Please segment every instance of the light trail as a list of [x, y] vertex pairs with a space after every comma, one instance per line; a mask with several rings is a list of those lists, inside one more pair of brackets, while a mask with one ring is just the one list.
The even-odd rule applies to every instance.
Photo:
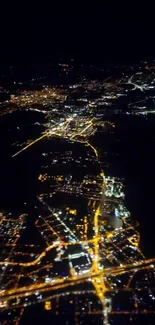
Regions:
[[[30, 147], [34, 144], [46, 137], [52, 135], [52, 134], [56, 134], [56, 131], [59, 131], [59, 129], [61, 130], [64, 126], [65, 125], [70, 123], [70, 122], [73, 118], [71, 117], [69, 118], [65, 121], [66, 122], [55, 124], [58, 126], [56, 127], [54, 126], [51, 130], [45, 133], [41, 136], [30, 143], [23, 148], [13, 155], [12, 154], [12, 158], [13, 158], [18, 155], [22, 152]], [[61, 137], [61, 134], [60, 135]]]
[[[104, 322], [105, 325], [109, 325], [108, 314], [108, 308], [106, 304], [105, 297], [105, 293], [107, 290], [107, 289], [104, 282], [104, 272], [103, 270], [102, 274], [96, 276], [92, 281], [93, 284], [96, 291], [96, 293], [98, 297], [101, 302], [103, 308]], [[100, 203], [96, 210], [94, 216], [94, 225], [95, 233], [94, 252], [94, 256], [91, 272], [95, 272], [97, 274], [99, 270], [99, 239], [98, 241], [99, 235], [99, 231], [98, 226], [99, 224], [98, 219], [100, 212]], [[92, 149], [99, 163], [99, 158], [98, 153], [95, 147], [88, 142], [87, 141], [88, 146]], [[101, 173], [103, 176], [103, 182], [102, 189], [104, 185], [104, 173], [102, 169], [101, 168]]]
[[145, 99], [134, 102], [129, 104], [128, 106], [130, 106], [134, 105], [138, 103], [144, 102], [148, 99], [146, 97]]
[[92, 267], [92, 271], [93, 269], [96, 270], [98, 269], [98, 266], [99, 255], [98, 248], [98, 218], [100, 210], [100, 205], [99, 205], [95, 212], [94, 219], [95, 236], [95, 244], [94, 242], [95, 249], [94, 253], [95, 257], [93, 261]]
[[13, 158], [18, 155], [22, 152], [30, 147], [34, 144], [41, 140], [49, 135], [49, 133], [46, 133], [44, 134], [40, 137], [30, 143], [22, 149], [13, 155], [12, 158]]
[[94, 146], [92, 145], [88, 142], [87, 141], [87, 145], [91, 147], [91, 148], [94, 152], [97, 159], [98, 159], [98, 153]]

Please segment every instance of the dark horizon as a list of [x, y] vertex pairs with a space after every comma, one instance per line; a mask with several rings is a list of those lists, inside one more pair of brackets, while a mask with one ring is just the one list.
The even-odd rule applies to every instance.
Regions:
[[112, 5], [103, 5], [100, 7], [85, 7], [75, 6], [75, 8], [58, 4], [50, 7], [46, 6], [40, 8], [33, 5], [23, 8], [13, 6], [6, 10], [2, 10], [1, 29], [1, 63], [4, 62], [25, 61], [50, 60], [60, 56], [68, 57], [73, 56], [78, 57], [87, 61], [100, 61], [108, 59], [112, 61], [125, 60], [145, 59], [149, 56], [153, 57], [155, 55], [154, 34], [154, 26], [151, 8], [145, 7], [136, 8], [118, 4]]

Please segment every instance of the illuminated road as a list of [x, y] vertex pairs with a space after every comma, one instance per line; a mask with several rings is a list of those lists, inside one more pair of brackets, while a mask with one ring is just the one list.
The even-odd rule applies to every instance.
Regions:
[[155, 258], [150, 258], [152, 259], [147, 259], [139, 261], [140, 262], [135, 262], [130, 264], [126, 264], [122, 266], [118, 267], [114, 267], [105, 269], [105, 275], [109, 275], [111, 273], [113, 275], [120, 275], [125, 273], [128, 272], [135, 270], [140, 270], [148, 268], [154, 268], [155, 260]]
[[[38, 289], [40, 293], [53, 290], [63, 289], [69, 286], [74, 286], [72, 285], [78, 284], [89, 281], [92, 281], [98, 297], [103, 305], [105, 325], [109, 325], [108, 321], [104, 296], [106, 289], [104, 282], [103, 272], [99, 270], [99, 247], [98, 243], [99, 239], [98, 224], [98, 218], [100, 211], [100, 205], [98, 205], [94, 214], [94, 219], [95, 239], [91, 240], [94, 244], [94, 257], [91, 269], [86, 275], [74, 276], [70, 278], [66, 279], [55, 279], [54, 284], [53, 282], [49, 284], [45, 283], [35, 284], [28, 287], [17, 288], [3, 292], [0, 293], [1, 301], [7, 299], [7, 301], [12, 300], [10, 299], [25, 297], [33, 295]], [[59, 244], [54, 244], [47, 247], [38, 258], [31, 262], [25, 263], [21, 263], [9, 262], [5, 261], [5, 265], [18, 265], [24, 267], [34, 266], [39, 263], [41, 259], [45, 256], [47, 252]], [[44, 135], [32, 142], [13, 156], [14, 157], [31, 146], [45, 137], [49, 135], [49, 133], [45, 133]], [[75, 237], [75, 243], [77, 243], [77, 239], [74, 234], [57, 215], [56, 217], [57, 221], [61, 223], [64, 228], [71, 234], [74, 239]], [[84, 141], [80, 141], [76, 140], [77, 142], [81, 142], [85, 144], [90, 147], [98, 160], [98, 153], [95, 147], [86, 140]], [[71, 140], [77, 135], [82, 135], [92, 124], [92, 119], [89, 124], [78, 134], [72, 136]], [[65, 243], [61, 242], [62, 245], [70, 244], [73, 245], [73, 243]], [[57, 131], [56, 127], [53, 128], [53, 134]], [[63, 124], [69, 124], [70, 119]], [[53, 212], [49, 206], [48, 207], [49, 211]], [[103, 171], [101, 171], [103, 176], [104, 176]], [[86, 241], [87, 245], [89, 241]], [[84, 242], [80, 242], [81, 244]]]
[[[123, 274], [133, 271], [136, 272], [143, 269], [149, 269], [154, 267], [155, 258], [145, 260], [145, 259], [129, 264], [125, 264], [118, 266], [103, 269], [100, 265], [99, 244], [101, 238], [99, 234], [99, 228], [100, 202], [94, 199], [93, 208], [95, 210], [93, 219], [94, 225], [94, 239], [83, 241], [79, 241], [72, 230], [71, 230], [57, 214], [53, 216], [65, 231], [67, 235], [68, 232], [74, 241], [67, 242], [63, 242], [58, 234], [44, 218], [44, 222], [47, 227], [59, 240], [46, 248], [37, 258], [30, 262], [24, 263], [18, 263], [5, 259], [0, 265], [6, 266], [19, 266], [23, 268], [34, 266], [38, 264], [46, 255], [46, 253], [55, 248], [60, 246], [76, 245], [78, 242], [81, 246], [85, 244], [93, 243], [93, 252], [92, 265], [90, 269], [87, 273], [75, 275], [72, 271], [72, 276], [59, 278], [53, 278], [50, 282], [46, 283], [45, 281], [35, 283], [21, 288], [17, 287], [17, 283], [12, 289], [2, 290], [0, 292], [0, 300], [10, 302], [14, 299], [17, 299], [14, 309], [20, 305], [20, 299], [32, 296], [38, 291], [40, 295], [49, 291], [49, 295], [56, 296], [55, 294], [57, 290], [64, 290], [67, 288], [73, 288], [73, 286], [83, 283], [91, 282], [95, 290], [95, 292], [102, 305], [102, 313], [104, 316], [104, 324], [109, 325], [108, 317], [109, 311], [106, 302], [105, 293], [112, 291], [111, 289], [106, 287], [104, 280], [110, 276], [116, 277]], [[73, 118], [69, 118], [64, 122], [53, 125], [52, 129], [27, 145], [12, 156], [13, 158], [39, 141], [46, 137], [54, 135], [67, 137], [69, 140], [86, 145], [92, 150], [100, 166], [98, 151], [87, 139], [87, 132], [93, 124], [93, 119], [87, 121], [83, 128], [80, 132], [74, 134], [70, 134], [69, 125]], [[102, 169], [100, 174], [103, 178], [101, 189], [101, 193], [103, 192], [104, 182], [104, 173]], [[53, 210], [42, 200], [40, 201], [44, 204], [53, 215]], [[132, 83], [132, 76], [128, 82], [128, 83]], [[130, 290], [129, 285], [126, 289]], [[77, 138], [81, 136], [82, 140]], [[139, 88], [140, 86], [133, 84]], [[62, 295], [67, 293], [63, 292]], [[102, 193], [101, 198], [102, 200]]]
[[36, 260], [26, 263], [21, 263], [13, 262], [9, 261], [8, 263], [7, 258], [4, 262], [0, 262], [0, 266], [1, 265], [10, 266], [8, 265], [14, 266], [18, 266], [27, 267], [36, 265], [44, 256], [45, 258], [46, 253], [52, 249], [53, 248], [58, 246], [60, 244], [53, 244], [49, 246], [35, 259]]
[[[59, 132], [57, 131], [64, 129], [65, 124], [66, 126], [71, 122], [72, 118], [71, 117], [69, 118], [64, 122], [55, 124], [51, 129], [51, 130], [43, 134], [43, 135], [31, 142], [23, 148], [17, 152], [13, 155], [12, 154], [12, 158], [13, 158], [21, 153], [30, 147], [44, 138], [53, 134], [58, 134], [55, 132]], [[61, 134], [60, 135], [61, 137]]]
[[132, 75], [129, 79], [127, 83], [130, 84], [134, 85], [135, 87], [136, 88], [143, 92], [144, 94], [143, 86], [139, 86], [139, 85], [134, 83], [133, 81], [132, 83], [132, 80], [135, 75]]
[[[27, 267], [37, 265], [41, 260], [43, 258], [47, 255], [45, 254], [52, 249], [60, 246], [60, 243], [56, 243], [51, 245], [50, 245], [34, 260], [30, 262], [24, 263], [9, 261], [7, 261], [7, 258], [5, 261], [1, 261], [0, 264], [0, 265], [11, 266], [18, 266]], [[95, 242], [96, 239], [91, 239], [86, 241], [81, 240], [83, 241], [67, 242], [62, 242], [61, 240], [61, 246], [75, 245], [79, 244], [83, 245], [81, 244], [91, 243]]]
[[30, 143], [22, 149], [13, 155], [12, 158], [13, 158], [18, 155], [22, 152], [30, 147], [34, 144], [41, 140], [49, 135], [49, 133], [46, 133], [44, 134], [40, 137], [36, 139]]
[[[8, 301], [11, 299], [25, 297], [33, 295], [36, 291], [39, 291], [40, 293], [57, 290], [60, 289], [64, 289], [69, 286], [72, 286], [86, 282], [88, 282], [88, 279], [89, 275], [87, 274], [83, 274], [83, 275], [71, 277], [67, 279], [56, 279], [52, 281], [54, 282], [48, 283], [42, 282], [42, 283], [30, 285], [31, 286], [25, 286], [21, 288], [12, 289], [8, 290], [4, 290], [0, 291], [0, 297], [1, 301], [7, 300]], [[101, 272], [99, 273], [98, 271], [98, 274], [91, 275], [92, 278], [97, 276], [101, 274]]]
[[90, 122], [89, 120], [89, 124], [81, 131], [77, 133], [72, 135], [70, 139], [71, 139], [71, 140], [77, 136], [82, 136], [85, 131], [89, 128], [91, 128], [89, 127], [93, 125], [92, 121], [93, 123], [94, 117]]
[[[99, 269], [99, 238], [98, 223], [98, 219], [100, 212], [100, 203], [96, 210], [94, 216], [94, 228], [95, 232], [94, 251], [94, 256], [92, 265], [90, 273], [90, 278], [94, 272], [96, 275], [94, 279], [92, 281], [93, 285], [96, 290], [96, 293], [98, 297], [102, 304], [104, 317], [104, 323], [105, 325], [109, 325], [108, 318], [108, 310], [105, 301], [105, 297], [106, 287], [104, 281], [104, 272], [99, 274], [98, 275]], [[98, 153], [95, 147], [86, 140], [87, 141], [81, 141], [76, 140], [77, 142], [81, 142], [87, 144], [93, 151], [99, 163], [99, 158]], [[103, 183], [102, 188], [103, 190], [104, 182], [104, 174], [103, 170], [101, 170], [101, 174], [103, 178]], [[82, 135], [85, 130], [88, 129], [89, 126], [82, 131], [77, 135]], [[92, 122], [92, 120], [90, 123], [91, 126]], [[72, 140], [74, 137], [73, 135]]]
[[[0, 291], [0, 295], [1, 301], [4, 300], [10, 300], [10, 299], [22, 297], [29, 296], [33, 295], [36, 291], [43, 292], [51, 291], [52, 290], [65, 289], [66, 287], [73, 286], [76, 284], [82, 284], [80, 283], [91, 281], [96, 289], [96, 280], [94, 279], [101, 279], [101, 277], [106, 276], [106, 277], [111, 275], [113, 276], [117, 276], [126, 272], [132, 271], [136, 269], [136, 270], [140, 270], [147, 267], [152, 268], [154, 267], [152, 263], [154, 262], [155, 264], [155, 257], [154, 259], [150, 259], [131, 264], [132, 265], [128, 264], [123, 267], [114, 267], [100, 271], [96, 272], [92, 270], [86, 274], [79, 275], [65, 279], [64, 278], [60, 279], [56, 279], [54, 280], [50, 283], [45, 283], [45, 282], [34, 284], [29, 286], [25, 286], [21, 288], [14, 288], [10, 290], [2, 290]], [[104, 286], [104, 293], [107, 291], [112, 291], [110, 290], [105, 288]], [[97, 293], [101, 293], [99, 291], [98, 287]], [[128, 290], [127, 288], [123, 290]]]

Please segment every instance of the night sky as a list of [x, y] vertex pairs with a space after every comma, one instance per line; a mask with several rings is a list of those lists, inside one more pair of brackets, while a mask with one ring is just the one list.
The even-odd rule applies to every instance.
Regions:
[[51, 57], [56, 54], [67, 55], [78, 55], [87, 59], [102, 59], [109, 58], [113, 60], [128, 58], [144, 57], [148, 55], [153, 56], [155, 52], [154, 38], [155, 26], [153, 15], [154, 12], [152, 6], [142, 5], [136, 7], [135, 5], [129, 6], [126, 2], [122, 5], [115, 2], [115, 5], [111, 3], [100, 6], [96, 3], [84, 5], [77, 2], [70, 5], [65, 2], [61, 3], [60, 1], [55, 3], [52, 0], [52, 5], [48, 5], [44, 3], [34, 5], [26, 3], [19, 6], [13, 4], [5, 7], [1, 8], [1, 57], [6, 60], [11, 60], [15, 59], [19, 60], [26, 59]]

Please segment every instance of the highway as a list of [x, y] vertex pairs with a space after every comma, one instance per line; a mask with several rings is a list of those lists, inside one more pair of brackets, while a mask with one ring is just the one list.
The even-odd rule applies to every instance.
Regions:
[[[38, 292], [41, 293], [49, 291], [61, 289], [65, 289], [67, 287], [72, 286], [86, 282], [88, 282], [90, 275], [86, 274], [81, 275], [72, 277], [71, 277], [67, 279], [56, 279], [52, 281], [54, 282], [49, 283], [45, 283], [45, 282], [33, 284], [28, 286], [24, 286], [24, 287], [7, 290], [4, 290], [0, 291], [0, 300], [3, 301], [7, 300], [8, 301], [15, 298], [21, 298], [33, 295], [36, 291], [40, 291]], [[91, 274], [92, 279], [93, 278], [100, 275], [101, 273], [101, 271], [96, 274]]]
[[44, 133], [43, 135], [32, 141], [30, 143], [20, 150], [13, 155], [12, 156], [13, 159], [15, 157], [30, 147], [44, 138], [48, 136], [51, 136], [53, 134], [58, 134], [55, 132], [59, 132], [58, 131], [63, 129], [66, 124], [66, 126], [70, 123], [72, 119], [71, 117], [69, 118], [65, 121], [61, 123], [58, 123], [53, 126], [50, 131]]
[[151, 259], [140, 260], [139, 262], [135, 262], [131, 264], [126, 264], [120, 267], [113, 267], [105, 269], [105, 274], [106, 276], [110, 274], [111, 272], [111, 275], [120, 275], [125, 273], [128, 272], [136, 270], [140, 270], [148, 268], [154, 268], [155, 260], [155, 258], [149, 258]]
[[[104, 290], [102, 284], [102, 292], [99, 292], [99, 288], [96, 288], [96, 283], [95, 279], [100, 279], [104, 277], [107, 277], [111, 275], [113, 276], [117, 276], [122, 274], [136, 270], [137, 271], [143, 269], [149, 268], [153, 268], [154, 267], [153, 263], [155, 263], [155, 258], [144, 260], [136, 263], [131, 264], [127, 264], [122, 267], [113, 267], [105, 269], [100, 271], [92, 270], [86, 274], [84, 274], [66, 278], [56, 279], [50, 283], [47, 283], [43, 282], [34, 284], [29, 286], [25, 286], [21, 288], [14, 288], [10, 290], [1, 290], [0, 293], [0, 297], [1, 301], [6, 300], [14, 299], [15, 298], [19, 298], [33, 295], [37, 290], [41, 293], [54, 290], [62, 289], [62, 290], [66, 288], [67, 287], [72, 286], [86, 282], [91, 281], [98, 293], [103, 293], [103, 294], [107, 291], [114, 291], [109, 289], [107, 289], [104, 285]], [[101, 300], [101, 296], [99, 295], [99, 296]]]
[[31, 142], [23, 148], [14, 154], [12, 157], [13, 158], [18, 155], [22, 152], [30, 147], [34, 144], [41, 140], [49, 135], [49, 133], [46, 133], [44, 134], [38, 138]]

